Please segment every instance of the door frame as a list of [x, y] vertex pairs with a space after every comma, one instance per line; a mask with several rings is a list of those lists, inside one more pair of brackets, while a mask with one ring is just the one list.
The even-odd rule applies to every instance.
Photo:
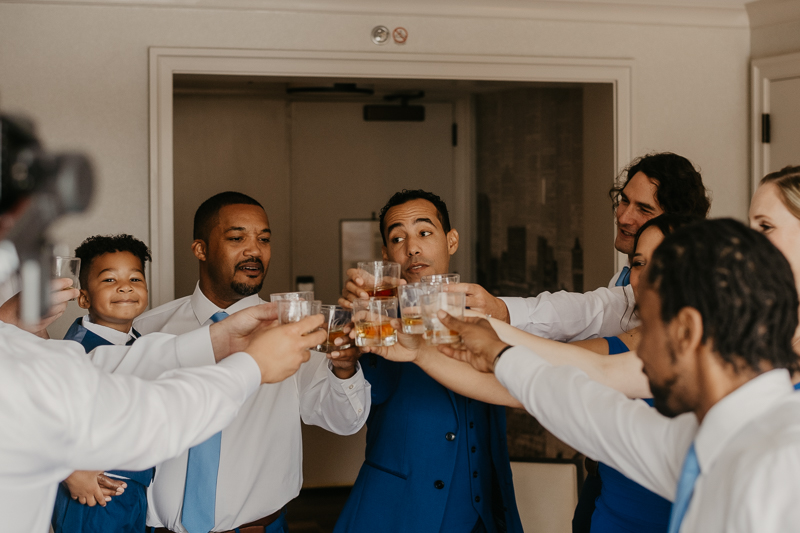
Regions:
[[[150, 245], [154, 258], [149, 282], [151, 306], [155, 307], [174, 299], [173, 158], [173, 75], [178, 74], [196, 74], [315, 77], [445, 79], [546, 82], [611, 83], [614, 88], [614, 161], [616, 170], [629, 162], [631, 155], [632, 117], [632, 60], [612, 58], [568, 58], [443, 54], [372, 53], [151, 47], [149, 51], [150, 209]], [[459, 125], [459, 136], [471, 142], [460, 142], [454, 153], [454, 179], [467, 187], [455, 187], [455, 205], [450, 209], [454, 227], [458, 227], [470, 267], [474, 264], [476, 221], [472, 112], [468, 100], [456, 102], [455, 115]], [[464, 272], [466, 279], [473, 279], [472, 272]]]
[[756, 59], [751, 62], [751, 146], [752, 161], [751, 172], [752, 186], [751, 193], [754, 193], [761, 179], [769, 172], [770, 164], [770, 143], [762, 143], [762, 114], [770, 114], [770, 99], [772, 82], [790, 78], [800, 77], [800, 53], [786, 54]]

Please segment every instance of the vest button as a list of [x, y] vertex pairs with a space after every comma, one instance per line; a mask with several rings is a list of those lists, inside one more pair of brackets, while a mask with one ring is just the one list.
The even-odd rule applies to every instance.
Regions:
[[473, 471], [473, 478], [477, 478], [478, 477], [478, 473], [477, 471]]
[[476, 447], [474, 446], [472, 447], [471, 448], [471, 452], [474, 453], [476, 452]]
[[480, 496], [476, 496], [475, 499], [476, 504], [478, 501], [479, 503], [481, 499]]
[[470, 422], [469, 425], [470, 428], [474, 428], [474, 423], [472, 422]]
[[439, 480], [436, 480], [434, 483], [434, 487], [437, 489], [443, 489], [445, 485], [443, 481]]
[[454, 441], [455, 439], [455, 435], [453, 432], [450, 432], [446, 433], [445, 437], [447, 441]]

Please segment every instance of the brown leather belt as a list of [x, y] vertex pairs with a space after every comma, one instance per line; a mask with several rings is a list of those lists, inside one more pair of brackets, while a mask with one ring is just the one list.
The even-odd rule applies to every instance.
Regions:
[[[226, 531], [220, 533], [236, 533], [237, 531], [240, 533], [264, 533], [266, 528], [278, 519], [284, 509], [280, 509], [270, 515], [246, 524], [244, 524], [233, 530]], [[149, 528], [148, 526], [147, 531], [157, 533], [175, 533], [166, 528]]]

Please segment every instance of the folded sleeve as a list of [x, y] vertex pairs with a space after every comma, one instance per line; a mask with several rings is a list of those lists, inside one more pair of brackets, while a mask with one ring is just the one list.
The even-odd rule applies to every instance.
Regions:
[[504, 353], [497, 365], [496, 377], [546, 429], [570, 446], [592, 458], [610, 465], [641, 485], [669, 500], [673, 500], [683, 460], [698, 427], [695, 415], [688, 413], [672, 419], [664, 417], [641, 401], [630, 400], [620, 393], [591, 380], [581, 370], [568, 366], [553, 366], [527, 348], [515, 347]]
[[300, 398], [300, 412], [303, 422], [321, 427], [338, 435], [351, 435], [360, 430], [366, 421], [371, 404], [370, 384], [364, 379], [364, 374], [358, 362], [354, 376], [344, 380], [340, 379], [333, 373], [330, 361], [321, 353], [312, 351], [310, 360], [302, 365], [296, 376]]
[[610, 288], [602, 287], [586, 293], [572, 293], [564, 291], [553, 293], [545, 292], [533, 298], [501, 298], [508, 308], [511, 325], [535, 335], [555, 340], [566, 342], [606, 336], [615, 336], [638, 325], [638, 321], [634, 315], [635, 298], [631, 287], [627, 286]]

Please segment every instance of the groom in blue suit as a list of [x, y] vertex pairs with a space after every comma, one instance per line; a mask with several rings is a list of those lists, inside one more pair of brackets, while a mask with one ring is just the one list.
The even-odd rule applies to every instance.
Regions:
[[[418, 533], [485, 533], [522, 532], [513, 489], [506, 438], [505, 408], [469, 399], [444, 388], [414, 364], [388, 361], [373, 354], [365, 354], [360, 361], [366, 378], [372, 386], [372, 408], [368, 420], [366, 456], [348, 500], [335, 528], [335, 533], [413, 532]], [[409, 283], [418, 282], [422, 276], [449, 273], [450, 256], [458, 249], [458, 232], [451, 228], [446, 205], [437, 195], [420, 190], [395, 193], [380, 213], [384, 259], [401, 263], [402, 277]], [[346, 307], [364, 291], [353, 281], [349, 281], [339, 302]]]

